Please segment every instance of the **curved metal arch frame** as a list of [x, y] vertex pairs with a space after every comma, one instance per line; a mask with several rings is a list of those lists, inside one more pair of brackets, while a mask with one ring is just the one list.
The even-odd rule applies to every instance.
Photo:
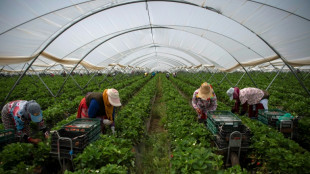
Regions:
[[[142, 1], [136, 1], [134, 2], [129, 2], [122, 4], [118, 4], [114, 6], [108, 7], [104, 9], [102, 9], [91, 14], [85, 16], [71, 25], [70, 26], [70, 27], [72, 26], [83, 19], [84, 19], [90, 16], [105, 10], [116, 7], [129, 4], [135, 3], [139, 3]], [[169, 2], [182, 3], [199, 7], [202, 7], [195, 4], [189, 2], [179, 1], [174, 1], [156, 0], [150, 0], [153, 1], [160, 1]], [[226, 17], [238, 23], [253, 33], [255, 33], [252, 31], [248, 28], [236, 21], [228, 17]], [[233, 57], [245, 71], [247, 71], [246, 70], [238, 60], [234, 57]], [[209, 7], [204, 7], [208, 10], [214, 11], [214, 9]], [[250, 48], [242, 44], [246, 47], [250, 49], [257, 54], [262, 57], [264, 56], [262, 56]], [[263, 39], [256, 34], [259, 38], [265, 42]], [[155, 28], [157, 27], [154, 27], [150, 26], [150, 29]], [[226, 36], [226, 38], [229, 38], [233, 40], [232, 38]], [[224, 50], [231, 55], [226, 49]], [[257, 85], [254, 82], [255, 86]], [[221, 15], [223, 14], [218, 13]], [[209, 41], [212, 42], [213, 44], [213, 41]], [[145, 1], [146, 3], [148, 2], [146, 1]], [[215, 11], [215, 12], [219, 13], [216, 11]], [[36, 56], [35, 60], [37, 58]], [[49, 43], [50, 44], [52, 41]], [[239, 43], [241, 44], [240, 42], [237, 43]], [[271, 49], [273, 50], [272, 47]], [[144, 2], [143, 0], [142, 2]], [[65, 29], [68, 29], [69, 27], [68, 28]], [[224, 36], [223, 34], [222, 36]], [[234, 41], [236, 41], [235, 39]], [[218, 45], [217, 43], [216, 45]], [[58, 35], [57, 36], [58, 38]], [[46, 50], [46, 47], [45, 48]]]
[[[147, 3], [147, 1], [136, 1], [134, 2], [129, 2], [122, 4], [118, 4], [114, 6], [108, 7], [85, 15], [63, 28], [59, 33], [54, 35], [51, 39], [49, 38], [46, 40], [50, 40], [33, 59], [25, 70], [20, 76], [13, 86], [1, 105], [1, 109], [4, 104], [16, 86], [29, 69], [43, 51], [55, 40], [63, 33], [68, 29], [77, 23], [88, 17], [98, 13], [105, 10], [116, 7], [133, 3], [139, 3], [143, 2]], [[242, 24], [231, 18], [227, 16], [223, 15], [224, 16], [231, 20], [236, 22], [238, 23], [245, 28], [253, 33], [269, 46], [282, 60], [289, 68], [295, 76], [306, 91], [310, 96], [310, 93], [303, 83], [296, 74], [292, 68], [276, 49], [272, 47], [269, 43], [260, 36], [254, 32], [254, 31]], [[201, 8], [206, 8], [206, 9], [214, 12], [214, 9], [206, 6], [206, 7], [199, 6], [196, 4], [191, 3], [182, 1], [170, 1], [168, 2], [178, 3], [182, 3], [195, 6]], [[164, 0], [149, 0], [152, 1], [166, 1]], [[246, 71], [244, 67], [242, 66], [245, 71]], [[221, 15], [223, 14], [221, 14], [217, 12], [217, 13]], [[78, 64], [80, 63], [79, 61]], [[66, 82], [67, 78], [65, 81]]]
[[[153, 57], [157, 57], [157, 59], [162, 59], [159, 57], [163, 57], [161, 58], [165, 57], [167, 59], [176, 61], [179, 65], [185, 66], [187, 64], [185, 64], [178, 60], [175, 60], [174, 58], [162, 56], [155, 56], [150, 54], [154, 54], [155, 53], [152, 53], [147, 55], [148, 57], [144, 58], [141, 57], [138, 59], [142, 59], [140, 60], [135, 59], [134, 63], [133, 61], [132, 64], [129, 66], [133, 66], [144, 67], [140, 65], [145, 62], [147, 62], [144, 60], [147, 60]], [[157, 53], [163, 54], [167, 54], [169, 53], [158, 52]], [[181, 57], [177, 57], [180, 58], [183, 60], [185, 60]], [[142, 55], [145, 56], [146, 56], [146, 55]], [[172, 64], [173, 66], [173, 63]]]
[[[134, 60], [137, 62], [141, 62], [140, 63], [144, 61], [146, 59], [147, 59], [149, 58], [144, 56], [147, 56], [152, 57], [150, 56], [155, 57], [151, 54], [155, 54], [153, 53], [147, 53], [149, 54], [141, 55], [140, 57], [136, 57], [138, 58]], [[178, 60], [173, 59], [179, 64], [185, 65], [185, 64]], [[136, 63], [132, 63], [134, 64], [128, 64], [127, 65], [132, 66], [136, 65]], [[137, 67], [142, 67], [139, 65], [137, 65]], [[185, 60], [183, 58], [180, 59]], [[174, 58], [169, 58], [172, 59]], [[125, 64], [123, 64], [125, 65], [127, 64]]]
[[[150, 48], [155, 45], [151, 43], [151, 44], [140, 46], [142, 47], [139, 47], [133, 48], [138, 51], [145, 49], [146, 49]], [[181, 59], [185, 61], [186, 61], [190, 64], [192, 64], [191, 62], [184, 58]], [[102, 65], [103, 63], [107, 61], [108, 60], [105, 60], [101, 62], [97, 65]], [[120, 55], [124, 55], [124, 52], [122, 52], [116, 55], [122, 54]], [[130, 53], [125, 53], [125, 56], [130, 55]], [[127, 65], [128, 60], [125, 64], [124, 62], [124, 65]], [[145, 55], [141, 55], [140, 57], [144, 56]], [[123, 59], [119, 61], [125, 60]], [[115, 57], [117, 56], [112, 56]], [[121, 58], [116, 58], [119, 59]], [[149, 55], [148, 53], [147, 55]]]
[[[82, 57], [83, 58], [79, 60], [75, 67], [71, 70], [70, 75], [74, 70], [80, 63], [84, 58], [97, 48], [104, 43], [114, 38], [122, 35], [125, 34], [135, 31], [140, 30], [149, 29], [150, 27], [145, 27], [147, 28], [141, 28], [130, 31], [131, 30], [121, 33], [120, 33], [107, 39], [102, 42], [101, 42], [94, 47]], [[230, 52], [221, 46], [218, 45], [218, 44], [214, 44], [217, 45], [228, 53], [231, 57], [235, 59], [236, 63], [237, 61], [241, 67], [242, 67], [249, 77], [254, 85], [257, 87], [257, 86], [255, 82], [245, 68]], [[152, 27], [153, 28], [161, 28], [170, 29], [172, 28], [162, 27]], [[67, 77], [62, 86], [60, 90], [62, 89], [68, 78], [69, 77]], [[193, 34], [192, 32], [191, 34]], [[60, 94], [60, 91], [59, 92]]]
[[[160, 46], [157, 44], [154, 46], [158, 47], [162, 47], [171, 49], [175, 49], [179, 51], [184, 52], [185, 54], [189, 54], [187, 52], [181, 49], [173, 48], [175, 47], [164, 46]], [[189, 59], [186, 59], [180, 56], [178, 56], [174, 54], [165, 53], [179, 58], [180, 58], [185, 61], [192, 65], [195, 65], [190, 61], [187, 60]], [[145, 45], [147, 46], [140, 49], [138, 50], [148, 49], [152, 47], [153, 46], [149, 46], [154, 44], [148, 44], [150, 45]], [[121, 62], [122, 61], [125, 61], [124, 64], [126, 65], [129, 61], [130, 61], [132, 60], [128, 60], [126, 61], [124, 60], [127, 58], [122, 58]], [[126, 54], [128, 55], [125, 55], [126, 57], [131, 54]], [[158, 51], [157, 53], [159, 53]], [[196, 58], [195, 60], [197, 60]]]
[[[249, 47], [242, 43], [230, 37], [223, 35], [223, 34], [208, 30], [196, 27], [188, 27], [184, 26], [180, 26], [178, 27], [187, 28], [192, 28], [199, 29], [205, 31], [211, 32], [219, 35], [225, 37], [223, 38], [227, 38], [249, 49], [254, 53], [258, 55], [260, 57], [264, 58], [263, 56], [254, 50], [250, 47]], [[69, 55], [80, 48], [85, 46], [86, 45], [90, 43], [90, 42], [86, 44], [85, 44], [74, 50], [65, 56], [64, 57], [68, 56]], [[177, 25], [172, 26], [174, 27], [170, 27], [176, 30], [187, 32], [193, 34], [193, 33], [186, 30], [181, 30], [177, 28], [173, 28]], [[209, 59], [204, 57], [201, 55], [199, 55], [203, 57], [203, 59], [206, 59], [214, 64], [216, 64], [216, 63]], [[205, 37], [201, 37], [208, 40], [211, 42], [214, 43], [216, 42], [212, 41]], [[167, 27], [165, 26], [157, 26], [155, 27], [152, 28], [161, 27]], [[99, 38], [95, 40], [97, 40], [103, 38], [101, 37]], [[196, 59], [196, 60], [201, 61], [201, 60]], [[119, 32], [117, 33], [122, 33], [120, 32]], [[102, 37], [107, 37], [105, 36], [104, 36]], [[227, 49], [226, 52], [228, 52]], [[241, 63], [240, 65], [242, 66]], [[168, 28], [170, 28], [169, 26]], [[128, 31], [127, 29], [126, 31]], [[218, 45], [217, 43], [216, 45]], [[188, 52], [187, 54], [189, 54]]]
[[165, 59], [165, 61], [161, 61], [160, 63], [168, 64], [171, 65], [172, 68], [174, 65], [174, 60], [163, 56], [162, 56], [159, 58], [153, 59], [153, 57], [150, 57], [146, 58], [151, 60], [149, 61], [144, 62], [142, 63], [143, 65], [141, 66], [145, 66], [145, 67], [145, 68], [149, 68], [150, 70], [150, 67], [146, 67], [146, 66], [147, 65], [152, 63], [157, 62], [157, 65], [159, 61], [157, 60], [160, 59]]
[[[223, 49], [224, 50], [240, 65], [247, 74], [251, 80], [253, 84], [257, 87], [256, 83], [255, 82], [247, 71], [245, 67], [237, 60], [235, 56], [234, 56], [226, 49], [221, 46], [217, 45], [219, 44], [214, 44], [216, 45]], [[132, 31], [127, 31], [126, 32], [118, 34], [119, 35], [114, 36], [109, 39], [107, 39], [107, 40], [100, 43], [92, 49], [85, 55], [82, 58], [78, 63], [77, 65], [89, 54], [98, 47], [102, 44], [111, 39], [119, 36], [124, 34], [132, 32]], [[151, 27], [154, 28], [161, 28], [170, 29], [172, 28], [162, 27]], [[149, 27], [145, 28], [136, 29], [139, 30], [141, 30], [151, 28]], [[209, 39], [205, 38], [203, 39], [207, 39], [207, 40]], [[74, 67], [73, 71], [75, 69]], [[137, 31], [135, 30], [133, 30], [134, 31]], [[188, 33], [190, 33], [189, 31]], [[193, 34], [192, 32], [191, 34]], [[212, 41], [211, 43], [213, 43]]]
[[[173, 65], [172, 65], [167, 62], [161, 62], [161, 63], [166, 65], [170, 67], [173, 67]], [[148, 66], [147, 65], [152, 63], [153, 62], [149, 62], [144, 66]], [[153, 69], [151, 68], [150, 68], [151, 70]]]

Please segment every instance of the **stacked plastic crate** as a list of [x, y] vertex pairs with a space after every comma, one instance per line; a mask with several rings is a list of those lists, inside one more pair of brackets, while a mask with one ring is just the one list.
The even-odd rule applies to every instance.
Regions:
[[269, 125], [275, 127], [276, 127], [276, 122], [277, 122], [279, 117], [282, 116], [286, 114], [286, 112], [278, 109], [271, 109], [267, 110], [263, 109], [260, 109], [259, 112], [258, 116], [258, 120], [267, 125]]
[[228, 146], [230, 134], [235, 131], [241, 132], [242, 136], [242, 147], [248, 147], [250, 142], [250, 131], [247, 127], [242, 124], [241, 119], [229, 111], [209, 111], [207, 120], [206, 125], [207, 123], [207, 128], [213, 133], [215, 138], [215, 142], [220, 150], [227, 147]]
[[[288, 137], [293, 138], [294, 127], [297, 127], [297, 122], [293, 121], [295, 120], [295, 118], [288, 113], [279, 109], [270, 109], [266, 110], [264, 109], [260, 109], [259, 112], [258, 116], [258, 120], [267, 125], [274, 127], [284, 134], [285, 137]], [[289, 117], [286, 117], [286, 115], [290, 115]]]
[[64, 158], [72, 159], [77, 153], [81, 153], [88, 144], [98, 139], [100, 135], [101, 132], [100, 119], [77, 119], [63, 126], [60, 130], [52, 132], [51, 137], [51, 154], [54, 156]]
[[0, 149], [1, 151], [3, 147], [10, 143], [11, 143], [15, 142], [16, 138], [15, 140], [15, 130], [13, 129], [7, 129], [5, 130], [1, 130], [0, 133]]

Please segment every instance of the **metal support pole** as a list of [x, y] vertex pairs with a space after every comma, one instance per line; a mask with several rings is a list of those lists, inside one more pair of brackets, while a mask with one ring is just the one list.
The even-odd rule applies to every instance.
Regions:
[[303, 78], [304, 81], [307, 77], [308, 75], [309, 77], [310, 72], [308, 72]]
[[[220, 83], [217, 84], [219, 85], [224, 81], [225, 77], [226, 79], [230, 84], [232, 86], [233, 85], [229, 79], [227, 77], [228, 73], [226, 72], [225, 76], [224, 76], [220, 82]], [[220, 73], [225, 74], [223, 72]]]
[[216, 70], [211, 76], [208, 80], [208, 83], [210, 81], [215, 74], [216, 72], [217, 74], [217, 68]]
[[240, 79], [238, 81], [235, 85], [235, 87], [238, 86], [239, 83], [246, 73], [247, 72], [244, 72]]
[[106, 74], [104, 78], [100, 83], [99, 81], [99, 87], [100, 89], [100, 85], [108, 78], [108, 74]]
[[258, 88], [257, 84], [255, 82], [245, 68], [242, 66], [244, 70], [245, 70], [247, 75], [248, 75], [252, 82], [255, 86], [257, 88]]
[[[36, 82], [36, 81], [32, 75], [30, 73], [30, 76], [33, 80], [35, 82]], [[38, 87], [38, 85], [36, 83], [32, 83], [34, 86]]]
[[[267, 77], [269, 79], [270, 79], [273, 73], [273, 71], [271, 72], [270, 73]], [[277, 69], [279, 68], [274, 68]]]
[[289, 73], [289, 71], [285, 73], [287, 74], [284, 75], [284, 79]]
[[97, 73], [95, 72], [93, 76], [91, 78], [83, 88], [84, 89], [87, 87], [90, 82], [94, 77]]
[[222, 72], [220, 73], [224, 74], [224, 77], [221, 79], [220, 83], [217, 84], [220, 85], [223, 81], [227, 75], [227, 73], [225, 74]]
[[[56, 97], [46, 84], [43, 80], [39, 75], [39, 74], [35, 72], [35, 73], [43, 84], [47, 89], [53, 97]], [[32, 66], [31, 69], [33, 69]]]
[[7, 100], [8, 99], [15, 88], [19, 83], [23, 77], [35, 61], [36, 60], [38, 56], [35, 58], [34, 58], [25, 70], [19, 77], [16, 81], [15, 83], [5, 98], [0, 107], [1, 107], [1, 110]]
[[3, 66], [0, 71], [0, 74], [2, 72], [5, 66]]
[[198, 78], [200, 78], [198, 79], [204, 81], [204, 78], [202, 72], [199, 72]]
[[269, 80], [270, 79], [269, 76], [265, 75], [265, 72], [263, 71], [262, 70], [259, 66], [260, 73], [264, 75], [262, 76], [264, 76]]
[[77, 86], [81, 89], [79, 90], [83, 90], [83, 89], [76, 81], [72, 75], [71, 75], [73, 71], [72, 71], [68, 73], [64, 67], [62, 64], [62, 66], [64, 70], [64, 72], [65, 70], [68, 75], [69, 76], [70, 76], [76, 85]]
[[271, 84], [272, 84], [279, 74], [283, 69], [286, 65], [285, 65], [281, 68], [282, 69], [278, 71], [276, 75], [266, 89], [266, 91], [270, 88]]

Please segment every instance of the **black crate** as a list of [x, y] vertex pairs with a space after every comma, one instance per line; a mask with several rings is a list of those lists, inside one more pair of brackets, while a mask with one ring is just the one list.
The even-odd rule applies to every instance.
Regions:
[[85, 118], [83, 119], [77, 119], [66, 124], [61, 128], [64, 128], [66, 131], [71, 132], [89, 132], [93, 130], [97, 127], [100, 127], [100, 119], [96, 118]]
[[[228, 148], [229, 142], [220, 137], [216, 136], [215, 138], [215, 142], [218, 148], [221, 149]], [[241, 148], [248, 148], [250, 146], [250, 142], [248, 141], [244, 141], [242, 140], [241, 144]]]
[[101, 133], [101, 131], [100, 126], [99, 126], [88, 132], [70, 131], [64, 130], [66, 129], [61, 129], [52, 133], [51, 136], [51, 152], [52, 156], [57, 157], [59, 153], [61, 158], [71, 158], [72, 155], [74, 157], [77, 153], [81, 153], [86, 146], [90, 143], [98, 139]]
[[15, 130], [13, 129], [8, 129], [4, 130], [1, 130], [0, 133], [0, 149], [1, 149], [6, 145], [10, 143], [14, 143], [16, 141], [15, 136]]
[[86, 132], [67, 132], [66, 130], [62, 129], [61, 129], [56, 132], [53, 132], [51, 135], [52, 139], [51, 140], [51, 145], [53, 145], [57, 146], [58, 141], [59, 142], [59, 146], [62, 147], [71, 147], [71, 145], [70, 141], [66, 139], [61, 139], [64, 138], [69, 138], [72, 142], [72, 147], [82, 149], [88, 144], [89, 140]]
[[[220, 132], [218, 133], [220, 134], [216, 134], [215, 137], [215, 142], [217, 145], [219, 149], [223, 149], [228, 147], [229, 143], [230, 134], [233, 132], [228, 133]], [[248, 148], [250, 145], [250, 139], [252, 135], [250, 131], [247, 130], [243, 132], [240, 132], [242, 135], [241, 147], [244, 148]]]

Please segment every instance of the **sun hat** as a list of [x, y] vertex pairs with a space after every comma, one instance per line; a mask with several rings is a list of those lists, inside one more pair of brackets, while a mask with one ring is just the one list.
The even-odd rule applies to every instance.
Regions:
[[119, 97], [119, 93], [116, 89], [112, 88], [113, 89], [109, 89], [107, 90], [108, 98], [108, 99], [111, 105], [116, 106], [121, 106], [120, 98]]
[[212, 97], [213, 95], [213, 90], [211, 86], [211, 85], [206, 82], [202, 84], [199, 89], [198, 94], [197, 96], [202, 99], [207, 100], [207, 99]]
[[31, 117], [31, 120], [34, 122], [38, 122], [42, 121], [42, 111], [40, 106], [36, 101], [32, 100], [33, 101], [29, 101], [27, 105], [27, 110]]
[[234, 88], [230, 87], [232, 88], [228, 89], [226, 93], [227, 93], [227, 94], [230, 98], [230, 100], [233, 100]]

